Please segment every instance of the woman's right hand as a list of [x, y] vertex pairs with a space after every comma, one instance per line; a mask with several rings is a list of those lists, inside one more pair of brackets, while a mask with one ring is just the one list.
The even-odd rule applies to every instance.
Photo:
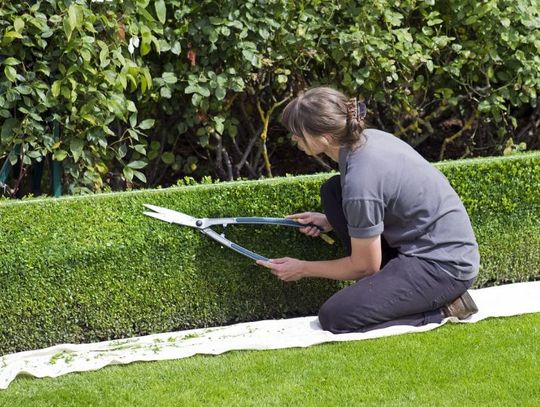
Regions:
[[[311, 223], [319, 227], [309, 226], [303, 227], [298, 230], [308, 236], [315, 237], [319, 236], [321, 233], [325, 233], [331, 231], [332, 227], [328, 221], [326, 215], [322, 213], [316, 212], [305, 212], [289, 215], [286, 218], [294, 220], [301, 224], [307, 224]], [[321, 229], [317, 228], [320, 227]]]

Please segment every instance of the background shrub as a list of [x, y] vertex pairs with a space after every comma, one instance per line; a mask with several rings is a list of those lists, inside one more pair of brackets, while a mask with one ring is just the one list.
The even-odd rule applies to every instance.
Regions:
[[[465, 0], [423, 1], [307, 1], [263, 0], [231, 1], [127, 0], [121, 1], [51, 0], [8, 2], [0, 4], [0, 108], [0, 159], [7, 159], [16, 166], [11, 190], [20, 176], [30, 173], [37, 162], [57, 160], [62, 162], [69, 194], [139, 186], [171, 185], [185, 176], [217, 178], [227, 180], [318, 171], [333, 164], [298, 157], [290, 149], [290, 138], [275, 122], [284, 104], [304, 88], [328, 83], [352, 95], [361, 94], [367, 101], [373, 126], [396, 133], [431, 160], [510, 152], [539, 147], [538, 129], [540, 122], [537, 94], [540, 83], [540, 9], [536, 0], [470, 2]], [[53, 123], [60, 124], [60, 136], [53, 136]]]
[[[0, 350], [0, 354], [43, 347], [57, 343], [95, 341], [198, 327], [221, 325], [241, 321], [315, 314], [322, 303], [341, 287], [341, 283], [320, 279], [307, 279], [292, 283], [284, 283], [255, 263], [227, 249], [222, 249], [211, 239], [190, 228], [167, 224], [142, 215], [144, 202], [176, 209], [198, 217], [247, 216], [281, 216], [303, 210], [320, 210], [319, 187], [331, 174], [259, 180], [87, 196], [0, 202]], [[461, 196], [470, 214], [480, 247], [482, 268], [475, 287], [511, 282], [532, 280], [540, 278], [540, 153], [493, 159], [478, 159], [438, 164]], [[337, 258], [342, 255], [339, 245], [328, 245], [321, 240], [306, 237], [291, 228], [264, 226], [228, 226], [227, 238], [269, 257], [291, 256], [308, 260]]]

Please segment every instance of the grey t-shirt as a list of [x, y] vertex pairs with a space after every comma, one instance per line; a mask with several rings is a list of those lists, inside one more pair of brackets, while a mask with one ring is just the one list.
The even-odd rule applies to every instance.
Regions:
[[444, 175], [427, 161], [410, 146], [391, 134], [373, 129], [364, 130], [365, 142], [354, 151], [341, 147], [339, 161], [342, 188], [343, 208], [347, 221], [350, 236], [354, 238], [364, 238], [377, 236], [382, 234], [390, 246], [396, 248], [402, 255], [413, 256], [431, 261], [444, 271], [461, 280], [469, 280], [478, 274], [480, 258], [476, 241], [469, 217], [460, 199]]

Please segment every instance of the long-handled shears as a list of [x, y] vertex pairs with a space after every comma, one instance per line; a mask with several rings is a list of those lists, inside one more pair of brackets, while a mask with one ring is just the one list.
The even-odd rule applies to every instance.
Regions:
[[255, 224], [278, 225], [302, 228], [300, 227], [314, 226], [321, 229], [319, 226], [312, 224], [301, 224], [291, 219], [262, 217], [242, 217], [220, 218], [195, 218], [186, 214], [169, 209], [148, 204], [143, 206], [153, 212], [144, 212], [144, 214], [166, 222], [192, 227], [197, 229], [202, 233], [212, 238], [221, 244], [241, 254], [254, 260], [262, 260], [269, 261], [267, 258], [249, 250], [229, 240], [223, 235], [211, 229], [212, 226], [220, 225], [224, 227], [231, 224]]

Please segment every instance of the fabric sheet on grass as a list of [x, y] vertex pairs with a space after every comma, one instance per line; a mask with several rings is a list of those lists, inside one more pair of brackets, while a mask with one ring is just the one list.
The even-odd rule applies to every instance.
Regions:
[[28, 375], [38, 377], [56, 377], [72, 372], [93, 371], [108, 365], [125, 364], [137, 361], [153, 361], [185, 358], [197, 354], [219, 354], [233, 350], [253, 350], [304, 347], [327, 342], [361, 340], [408, 333], [422, 332], [434, 329], [448, 322], [473, 323], [491, 317], [503, 317], [536, 312], [540, 312], [540, 282], [519, 283], [473, 290], [469, 291], [480, 311], [466, 320], [460, 321], [454, 318], [447, 318], [440, 324], [431, 324], [419, 327], [403, 326], [395, 326], [363, 333], [334, 334], [322, 330], [316, 316], [276, 320], [266, 320], [219, 327], [172, 332], [127, 339], [87, 344], [63, 344], [40, 350], [29, 351], [6, 355], [0, 358], [0, 389], [5, 389], [19, 375]]

